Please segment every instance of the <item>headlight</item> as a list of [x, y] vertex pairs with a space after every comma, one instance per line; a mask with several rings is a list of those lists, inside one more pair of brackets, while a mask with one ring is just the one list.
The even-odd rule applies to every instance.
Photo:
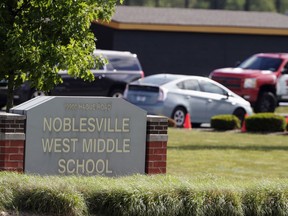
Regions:
[[254, 78], [246, 78], [244, 81], [244, 88], [255, 88], [256, 86], [256, 79]]

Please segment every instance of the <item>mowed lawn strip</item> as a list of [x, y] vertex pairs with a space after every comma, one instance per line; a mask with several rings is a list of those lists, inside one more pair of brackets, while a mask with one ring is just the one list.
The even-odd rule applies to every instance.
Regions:
[[288, 135], [278, 134], [256, 134], [236, 132], [218, 132], [195, 129], [190, 130], [182, 129], [169, 128], [168, 134], [167, 165], [167, 174], [181, 176], [196, 178], [209, 177], [216, 177], [232, 179], [251, 179], [288, 178]]

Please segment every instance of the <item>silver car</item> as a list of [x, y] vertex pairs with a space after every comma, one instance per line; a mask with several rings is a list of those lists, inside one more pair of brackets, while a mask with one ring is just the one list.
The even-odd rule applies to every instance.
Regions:
[[252, 109], [249, 102], [234, 93], [220, 84], [208, 78], [199, 76], [180, 75], [172, 74], [158, 74], [156, 75], [151, 75], [133, 82], [127, 85], [124, 95], [124, 99], [145, 110], [150, 114], [157, 115], [162, 115], [175, 120], [177, 127], [183, 127], [186, 115], [190, 113], [190, 120], [193, 126], [199, 126], [203, 123], [210, 123], [211, 117], [221, 114], [235, 114], [240, 120], [244, 119], [245, 115], [252, 115]]

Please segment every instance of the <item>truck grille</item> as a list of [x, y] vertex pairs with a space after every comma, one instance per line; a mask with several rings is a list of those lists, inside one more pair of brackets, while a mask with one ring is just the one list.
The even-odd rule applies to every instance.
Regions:
[[226, 87], [230, 89], [240, 89], [241, 87], [241, 79], [239, 78], [222, 77], [221, 77], [213, 77], [213, 81], [214, 80], [220, 83]]

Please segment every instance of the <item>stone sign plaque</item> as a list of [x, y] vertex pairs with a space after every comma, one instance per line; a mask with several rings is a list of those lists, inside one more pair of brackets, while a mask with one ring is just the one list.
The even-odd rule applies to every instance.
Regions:
[[115, 176], [130, 175], [136, 173], [145, 173], [146, 127], [146, 120], [147, 112], [131, 104], [120, 98], [96, 97], [70, 97], [44, 96], [29, 101], [12, 109], [11, 112], [26, 115], [26, 135], [25, 158], [25, 173], [35, 173], [43, 175], [96, 175]]

